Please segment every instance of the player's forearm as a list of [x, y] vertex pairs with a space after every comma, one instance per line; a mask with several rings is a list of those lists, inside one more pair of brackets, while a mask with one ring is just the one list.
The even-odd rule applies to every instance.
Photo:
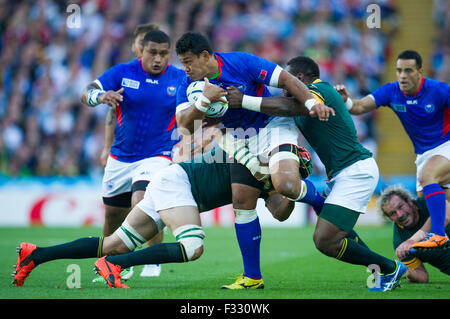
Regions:
[[[193, 134], [196, 129], [202, 125], [202, 121], [205, 116], [205, 112], [203, 112], [194, 107], [190, 107], [181, 111], [177, 111], [176, 116], [177, 126], [179, 131], [183, 134]], [[187, 131], [188, 131], [184, 133], [181, 131]]]
[[101, 90], [101, 88], [94, 82], [93, 82], [89, 84], [84, 91], [81, 97], [81, 101], [84, 105], [85, 104], [89, 106], [93, 106], [92, 105], [88, 103], [88, 97], [89, 91], [94, 90]]
[[296, 99], [288, 97], [268, 97], [262, 99], [261, 104], [261, 112], [265, 113], [269, 115], [282, 116], [291, 116], [304, 115], [308, 115], [308, 110], [299, 102]]
[[111, 149], [112, 146], [114, 141], [115, 133], [116, 114], [116, 110], [113, 108], [109, 108], [109, 109], [105, 122], [105, 143], [104, 148], [107, 149]]
[[284, 71], [280, 75], [279, 83], [279, 87], [286, 90], [294, 97], [299, 101], [304, 104], [307, 100], [314, 100], [313, 96], [306, 85], [295, 77], [291, 75]]
[[354, 115], [358, 115], [366, 113], [371, 111], [375, 109], [376, 108], [376, 104], [374, 99], [369, 95], [361, 99], [352, 99], [348, 97], [345, 103], [346, 106], [350, 113]]
[[428, 273], [423, 264], [420, 264], [417, 268], [413, 269], [408, 269], [406, 274], [406, 278], [407, 278], [409, 282], [418, 283], [426, 283], [430, 280], [429, 279]]

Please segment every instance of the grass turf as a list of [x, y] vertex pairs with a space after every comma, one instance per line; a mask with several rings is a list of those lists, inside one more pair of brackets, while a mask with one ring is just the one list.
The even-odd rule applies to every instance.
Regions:
[[[143, 266], [134, 267], [135, 275], [125, 283], [132, 289], [111, 289], [105, 285], [91, 282], [94, 277], [93, 266], [95, 259], [73, 260], [58, 260], [43, 264], [35, 269], [22, 287], [15, 287], [11, 285], [13, 266], [18, 258], [15, 248], [21, 242], [31, 242], [39, 246], [49, 246], [88, 236], [99, 236], [101, 229], [88, 227], [76, 228], [47, 228], [41, 227], [19, 228], [0, 228], [0, 299], [151, 299], [180, 299], [184, 300], [205, 299], [381, 299], [447, 299], [450, 295], [449, 277], [430, 266], [426, 266], [430, 276], [430, 284], [410, 284], [404, 279], [400, 287], [391, 292], [377, 293], [367, 291], [366, 283], [370, 274], [364, 267], [344, 263], [325, 256], [316, 250], [312, 241], [313, 226], [300, 228], [262, 228], [261, 262], [265, 285], [265, 290], [228, 291], [220, 289], [221, 285], [231, 283], [242, 270], [242, 264], [238, 247], [233, 228], [210, 227], [206, 229], [205, 250], [203, 256], [197, 261], [181, 264], [164, 264], [160, 277], [145, 278], [138, 276]], [[394, 258], [391, 239], [392, 235], [391, 225], [381, 227], [359, 227], [355, 229], [371, 249], [390, 258]], [[72, 272], [66, 272], [70, 264], [77, 264], [80, 268], [81, 288], [69, 289], [66, 282]], [[165, 242], [173, 242], [173, 235], [166, 233]]]

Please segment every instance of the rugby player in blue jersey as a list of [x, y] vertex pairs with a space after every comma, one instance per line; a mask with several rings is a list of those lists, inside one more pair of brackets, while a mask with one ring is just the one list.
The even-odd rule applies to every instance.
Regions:
[[176, 125], [175, 119], [176, 95], [177, 88], [186, 75], [183, 71], [169, 64], [170, 40], [166, 34], [159, 30], [154, 30], [145, 34], [142, 43], [142, 57], [127, 63], [119, 64], [111, 68], [88, 86], [82, 97], [82, 101], [89, 106], [95, 106], [99, 104], [107, 104], [116, 111], [115, 136], [106, 165], [102, 188], [102, 194], [105, 207], [105, 220], [102, 235], [107, 236], [111, 234], [120, 226], [132, 207], [142, 199], [152, 174], [171, 164], [172, 148], [178, 142], [171, 137]]
[[399, 54], [396, 63], [396, 71], [397, 81], [385, 84], [364, 98], [357, 100], [351, 99], [343, 85], [336, 86], [351, 113], [358, 114], [369, 112], [381, 106], [388, 106], [396, 113], [413, 144], [417, 157], [415, 162], [417, 169], [417, 192], [424, 197], [430, 215], [431, 227], [427, 222], [427, 236], [421, 241], [410, 246], [416, 249], [429, 249], [449, 247], [449, 240], [444, 228], [445, 218], [446, 199], [450, 201], [450, 109], [449, 102], [450, 86], [446, 83], [429, 78], [423, 77], [422, 58], [416, 51], [406, 50]]
[[[292, 118], [275, 117], [258, 112], [261, 101], [258, 97], [271, 96], [267, 86], [284, 88], [304, 104], [310, 111], [310, 115], [326, 121], [330, 114], [334, 115], [334, 111], [316, 100], [303, 83], [274, 63], [249, 53], [241, 52], [220, 53], [214, 52], [208, 40], [199, 33], [187, 32], [178, 39], [176, 46], [176, 52], [188, 77], [178, 90], [177, 105], [177, 122], [179, 127], [193, 133], [196, 121], [203, 120], [211, 102], [220, 101], [226, 94], [226, 87], [235, 86], [247, 95], [251, 100], [246, 103], [248, 109], [230, 109], [219, 119], [227, 133], [218, 142], [220, 146], [240, 163], [245, 165], [260, 181], [269, 175], [277, 192], [293, 201], [299, 200], [305, 196], [307, 187], [301, 179], [300, 164], [298, 153], [298, 145], [299, 132]], [[235, 228], [244, 263], [244, 273], [239, 282], [224, 287], [229, 289], [256, 288], [263, 285], [259, 262], [259, 250], [261, 238], [261, 231], [256, 209], [256, 203], [261, 190], [256, 185], [248, 186], [241, 181], [242, 172], [232, 170], [233, 209], [235, 214]], [[204, 79], [205, 86], [202, 94], [194, 105], [188, 102], [186, 90], [190, 83]], [[263, 168], [260, 162], [264, 162], [269, 166]]]

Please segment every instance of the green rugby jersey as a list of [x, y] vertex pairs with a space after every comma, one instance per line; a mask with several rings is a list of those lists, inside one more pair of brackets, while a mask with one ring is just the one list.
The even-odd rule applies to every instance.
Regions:
[[335, 116], [330, 116], [329, 121], [320, 121], [317, 117], [313, 118], [309, 116], [297, 116], [294, 118], [298, 127], [308, 142], [315, 151], [324, 165], [329, 178], [333, 177], [340, 171], [358, 161], [372, 157], [372, 153], [361, 145], [357, 139], [356, 130], [351, 116], [346, 107], [340, 94], [328, 82], [324, 82], [318, 79], [307, 86], [316, 99], [329, 107], [333, 108], [335, 112]]
[[190, 181], [192, 194], [200, 212], [206, 211], [232, 203], [231, 179], [230, 170], [231, 163], [224, 151], [219, 148], [193, 159], [189, 161], [178, 163], [186, 172]]
[[[425, 203], [425, 199], [422, 197], [417, 199], [413, 200], [414, 204], [417, 206], [419, 214], [419, 220], [416, 226], [408, 229], [401, 227], [394, 223], [393, 230], [393, 245], [395, 250], [399, 245], [412, 236], [421, 228], [429, 217], [429, 213]], [[450, 249], [443, 249], [441, 250], [432, 250], [424, 252], [416, 252], [415, 255], [420, 261], [428, 263], [442, 271], [442, 272], [450, 275]], [[411, 256], [401, 261], [411, 268], [415, 268], [417, 261], [413, 256]], [[450, 223], [445, 229], [448, 236], [450, 233]]]

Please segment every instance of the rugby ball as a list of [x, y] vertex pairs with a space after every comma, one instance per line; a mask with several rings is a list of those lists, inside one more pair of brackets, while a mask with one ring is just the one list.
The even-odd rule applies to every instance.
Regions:
[[[190, 84], [186, 90], [187, 98], [190, 104], [194, 104], [202, 93], [204, 88], [205, 82], [203, 81], [195, 81]], [[211, 103], [208, 109], [205, 114], [206, 117], [217, 118], [221, 117], [225, 114], [228, 109], [228, 103], [223, 102], [219, 101]], [[226, 100], [226, 97], [223, 98]]]

